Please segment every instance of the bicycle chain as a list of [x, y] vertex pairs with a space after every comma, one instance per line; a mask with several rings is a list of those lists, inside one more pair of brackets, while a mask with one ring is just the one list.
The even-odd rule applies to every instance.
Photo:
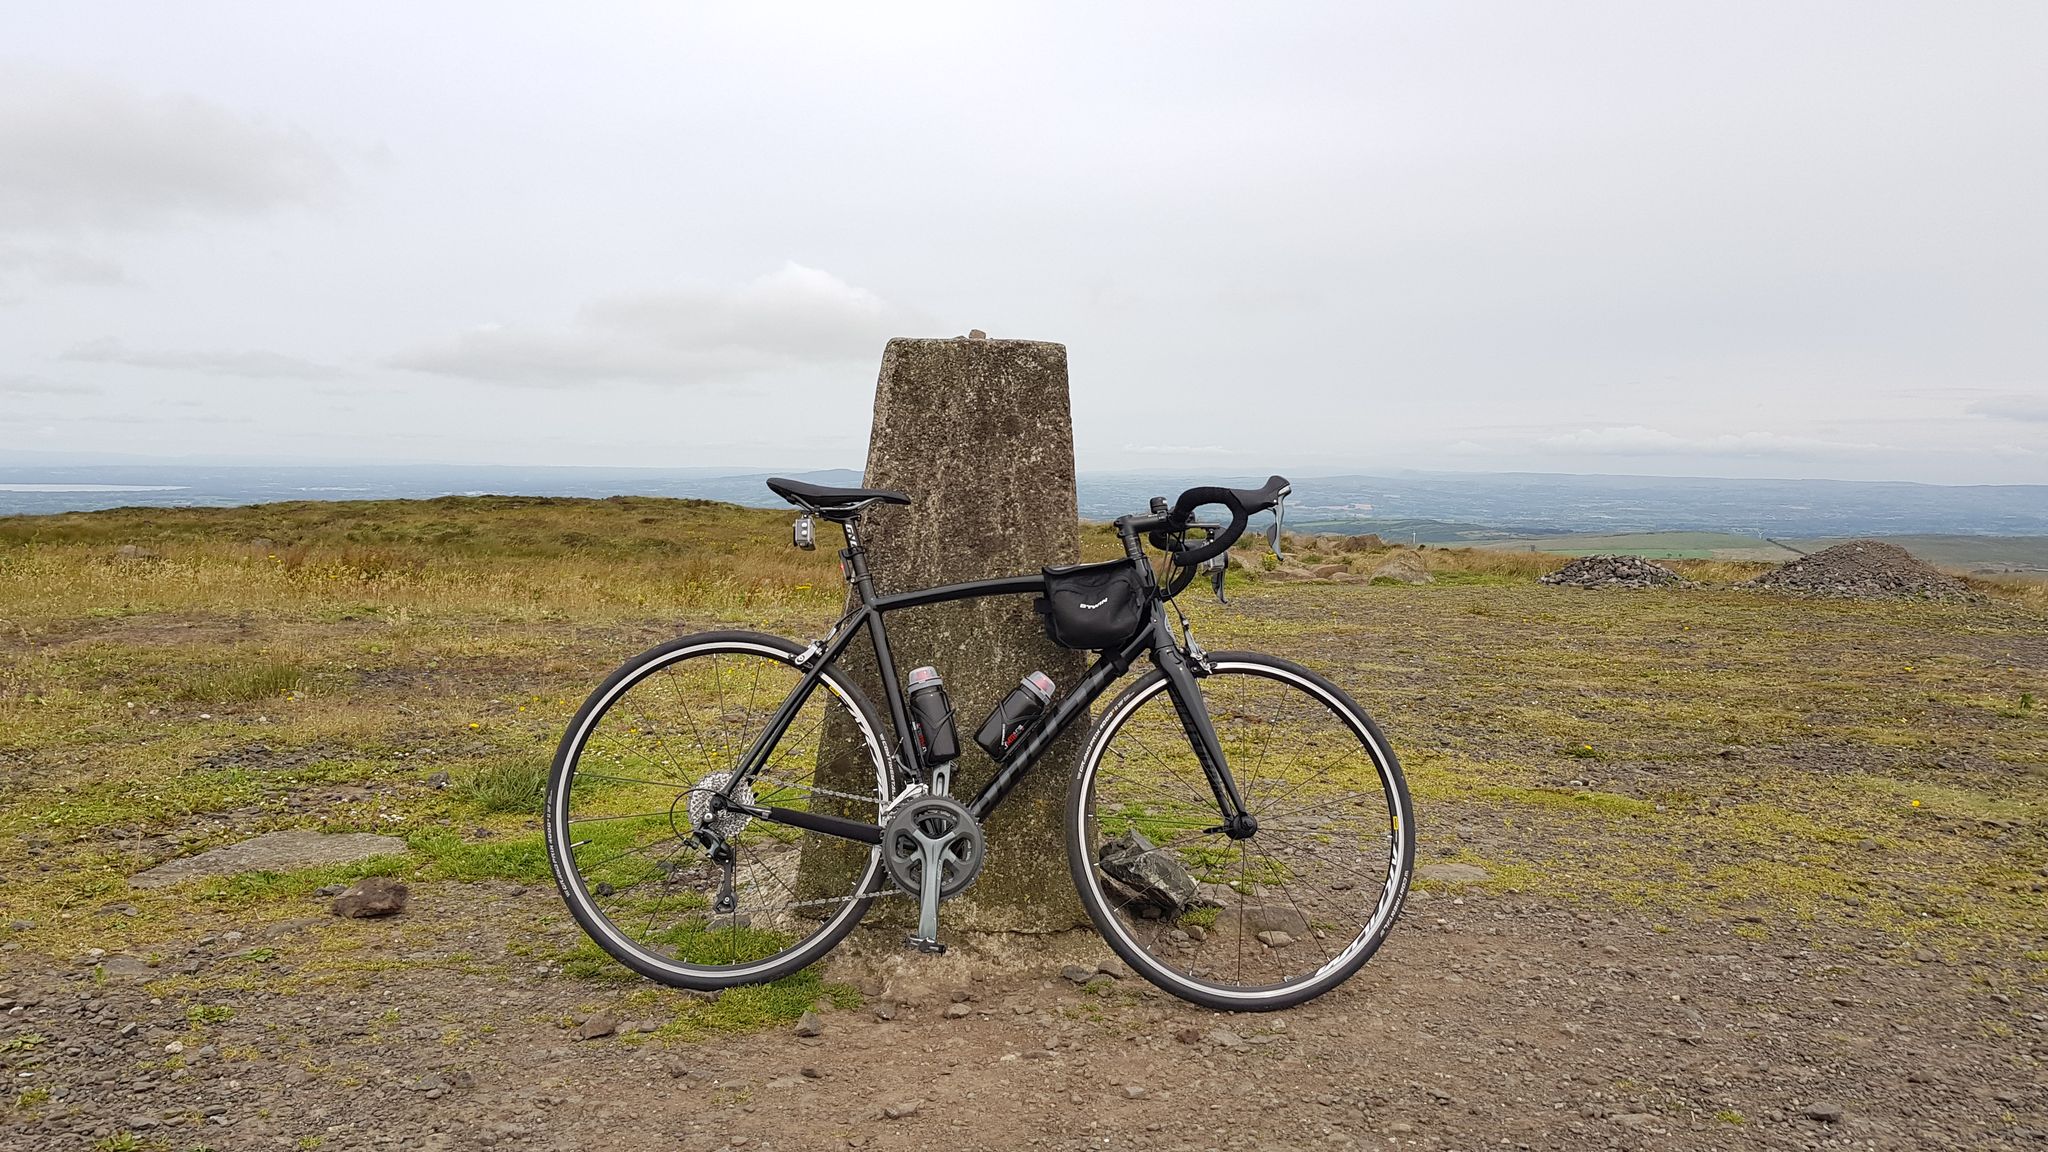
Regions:
[[877, 799], [872, 795], [852, 794], [819, 787], [802, 785], [797, 783], [758, 774], [753, 778], [757, 781], [766, 781], [781, 787], [793, 788], [814, 795], [820, 795], [866, 803], [877, 803]]

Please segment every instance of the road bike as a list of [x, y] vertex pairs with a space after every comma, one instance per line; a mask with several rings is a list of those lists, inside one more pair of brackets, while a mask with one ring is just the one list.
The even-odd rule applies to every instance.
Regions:
[[[1094, 718], [1072, 771], [1064, 812], [1067, 859], [1081, 903], [1111, 948], [1134, 970], [1170, 993], [1217, 1010], [1271, 1010], [1298, 1004], [1341, 984], [1375, 954], [1401, 911], [1414, 861], [1411, 803], [1395, 753], [1370, 717], [1342, 689], [1301, 664], [1260, 653], [1203, 650], [1174, 598], [1206, 571], [1221, 600], [1229, 551], [1258, 512], [1274, 512], [1267, 535], [1276, 555], [1289, 482], [1277, 475], [1259, 489], [1198, 487], [1114, 522], [1123, 558], [886, 595], [877, 593], [860, 536], [861, 514], [875, 504], [910, 505], [903, 492], [768, 479], [769, 488], [800, 509], [793, 543], [813, 548], [817, 519], [843, 529], [842, 569], [856, 603], [823, 638], [803, 643], [749, 631], [684, 635], [630, 659], [589, 696], [562, 737], [546, 789], [545, 826], [549, 860], [565, 903], [586, 934], [627, 968], [663, 984], [705, 990], [779, 979], [816, 961], [847, 936], [877, 898], [906, 897], [918, 905], [911, 946], [939, 952], [939, 907], [973, 883], [988, 859], [982, 826], [1026, 771], [1143, 657], [1151, 664]], [[1030, 595], [1055, 643], [1100, 654], [1064, 693], [1040, 672], [1026, 678], [973, 734], [979, 753], [960, 738], [939, 670], [920, 667], [899, 683], [884, 621], [887, 613], [958, 600]], [[888, 725], [843, 659], [860, 633], [868, 634]], [[963, 755], [988, 755], [997, 768], [974, 797], [952, 795], [953, 770]], [[1211, 506], [1230, 513], [1225, 523], [1195, 518]]]

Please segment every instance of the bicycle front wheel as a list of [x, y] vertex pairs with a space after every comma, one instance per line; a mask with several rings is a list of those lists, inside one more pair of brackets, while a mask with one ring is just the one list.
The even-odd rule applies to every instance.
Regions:
[[1238, 841], [1223, 834], [1219, 808], [1160, 670], [1141, 678], [1106, 710], [1089, 736], [1070, 785], [1067, 816], [1070, 866], [1083, 904], [1112, 949], [1151, 982], [1187, 1000], [1223, 1011], [1264, 1011], [1294, 1006], [1331, 989], [1355, 973], [1376, 951], [1399, 913], [1413, 866], [1413, 827], [1408, 794], [1396, 757], [1368, 715], [1329, 680], [1290, 662], [1250, 652], [1210, 653], [1214, 672], [1198, 682], [1228, 765], [1258, 832]]
[[[550, 862], [561, 893], [579, 925], [604, 951], [643, 976], [668, 984], [705, 990], [778, 979], [815, 961], [852, 930], [883, 883], [879, 848], [708, 807], [803, 677], [797, 644], [757, 633], [721, 632], [685, 637], [650, 650], [616, 671], [585, 703], [561, 741], [547, 788], [545, 823]], [[891, 795], [891, 779], [873, 710], [857, 687], [828, 666], [757, 773], [733, 794], [760, 805], [818, 812], [872, 825]], [[708, 824], [722, 836], [730, 860], [714, 860], [693, 833]], [[821, 765], [834, 756], [852, 758], [848, 764]]]

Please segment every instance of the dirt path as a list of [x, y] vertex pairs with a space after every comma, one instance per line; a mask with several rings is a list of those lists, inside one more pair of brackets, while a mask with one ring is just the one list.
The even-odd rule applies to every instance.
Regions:
[[[294, 919], [165, 951], [153, 970], [10, 971], [4, 995], [15, 1090], [48, 1094], [0, 1123], [8, 1149], [158, 1147], [178, 1149], [989, 1148], [2033, 1148], [2048, 1142], [2048, 999], [1961, 960], [1875, 961], [1848, 939], [1752, 941], [1514, 897], [1423, 895], [1375, 961], [1338, 993], [1286, 1014], [1227, 1017], [1185, 1005], [1126, 975], [1077, 986], [1060, 968], [1108, 957], [1093, 938], [994, 940], [936, 959], [898, 953], [880, 929], [856, 939], [827, 975], [863, 988], [862, 1006], [822, 1012], [815, 1038], [781, 1025], [750, 1036], [678, 1042], [632, 1032], [579, 1041], [573, 1024], [601, 1011], [628, 1018], [647, 993], [636, 984], [594, 986], [529, 959], [524, 933], [561, 934], [551, 892], [494, 883], [426, 886], [403, 917], [381, 923]], [[358, 955], [354, 973], [294, 986], [300, 956]]]

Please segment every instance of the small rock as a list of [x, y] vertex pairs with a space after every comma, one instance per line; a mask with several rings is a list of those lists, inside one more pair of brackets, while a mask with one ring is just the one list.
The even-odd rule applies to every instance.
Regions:
[[814, 1011], [806, 1011], [800, 1017], [793, 1030], [794, 1035], [801, 1038], [814, 1038], [822, 1035], [824, 1028], [821, 1020]]
[[430, 774], [427, 778], [426, 783], [428, 787], [436, 789], [444, 789], [450, 786], [451, 776], [447, 770], [441, 770]]
[[1130, 970], [1120, 959], [1113, 957], [1106, 957], [1096, 962], [1097, 971], [1102, 975], [1118, 980], [1123, 980], [1131, 978], [1132, 974]]
[[1830, 1124], [1838, 1123], [1843, 1119], [1844, 1111], [1840, 1105], [1830, 1102], [1817, 1102], [1802, 1109], [1801, 1115], [1809, 1119]]
[[1143, 1086], [1135, 1084], [1126, 1084], [1123, 1089], [1124, 1096], [1128, 1099], [1135, 1100], [1145, 1098], [1148, 1092]]
[[803, 1066], [799, 1068], [799, 1075], [807, 1079], [822, 1079], [822, 1074], [821, 1070], [814, 1066]]
[[611, 1014], [600, 1012], [587, 1018], [576, 1028], [576, 1039], [583, 1041], [592, 1040], [613, 1035], [619, 1024], [618, 1018]]
[[1295, 942], [1294, 937], [1285, 931], [1264, 931], [1256, 934], [1256, 938], [1263, 944], [1272, 949], [1278, 949], [1285, 948]]
[[1656, 1122], [1657, 1118], [1654, 1114], [1644, 1113], [1621, 1113], [1611, 1117], [1611, 1122], [1621, 1127], [1634, 1129], [1648, 1126]]
[[1223, 1027], [1217, 1027], [1206, 1033], [1204, 1038], [1216, 1046], [1228, 1049], [1234, 1049], [1243, 1046], [1245, 1042], [1242, 1036], [1230, 1029]]
[[99, 965], [99, 973], [102, 979], [109, 981], [121, 981], [133, 983], [142, 983], [156, 978], [157, 972], [142, 958], [123, 955], [113, 955], [105, 958]]
[[1093, 965], [1075, 964], [1068, 964], [1061, 969], [1060, 976], [1075, 984], [1085, 984], [1091, 979], [1098, 975], [1100, 970]]
[[1915, 961], [1924, 964], [1936, 963], [1940, 959], [1939, 954], [1932, 950], [1923, 946], [1916, 946], [1913, 950], [1913, 957]]
[[664, 1056], [660, 1062], [661, 1069], [669, 1076], [674, 1079], [680, 1079], [688, 1075], [689, 1067], [680, 1057], [670, 1056]]
[[973, 1009], [967, 1003], [956, 1003], [947, 1007], [943, 1014], [947, 1019], [961, 1019], [972, 1015]]
[[388, 877], [373, 876], [363, 878], [335, 898], [331, 906], [334, 915], [349, 918], [372, 918], [396, 914], [404, 909], [410, 892], [406, 885]]
[[314, 895], [321, 898], [326, 898], [336, 896], [344, 892], [347, 886], [340, 884], [328, 884], [316, 889]]
[[904, 1119], [915, 1115], [921, 1107], [922, 1101], [908, 1101], [895, 1103], [884, 1106], [883, 1113], [885, 1118], [893, 1120]]
[[879, 1001], [872, 1006], [873, 1013], [877, 1019], [884, 1021], [893, 1020], [897, 1014], [897, 1007], [892, 1001]]

